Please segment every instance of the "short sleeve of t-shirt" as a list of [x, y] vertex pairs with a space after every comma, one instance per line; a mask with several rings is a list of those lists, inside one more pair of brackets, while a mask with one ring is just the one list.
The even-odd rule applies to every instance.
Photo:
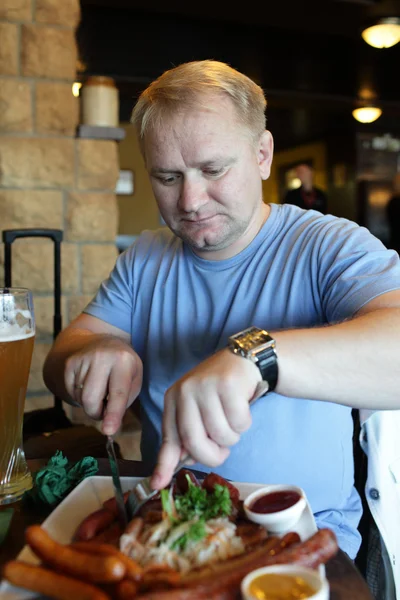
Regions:
[[340, 219], [324, 225], [324, 230], [319, 237], [318, 248], [318, 279], [319, 291], [324, 311], [328, 322], [340, 321], [353, 315], [372, 299], [386, 292], [400, 288], [400, 265], [399, 258], [396, 252], [387, 250], [382, 243], [365, 228], [344, 219]]
[[113, 269], [108, 278], [101, 285], [95, 297], [86, 308], [84, 312], [99, 318], [116, 327], [130, 334], [131, 332], [133, 301], [133, 275], [136, 247], [132, 245], [119, 256]]
[[[160, 258], [165, 247], [172, 238], [172, 233], [164, 228], [156, 231], [144, 231], [135, 242], [119, 256], [114, 267], [109, 276], [101, 285], [96, 295], [83, 312], [103, 320], [112, 325], [132, 335], [132, 319], [137, 301], [137, 296], [147, 284], [142, 275], [144, 267], [156, 257]], [[157, 270], [158, 261], [154, 261], [153, 269]]]

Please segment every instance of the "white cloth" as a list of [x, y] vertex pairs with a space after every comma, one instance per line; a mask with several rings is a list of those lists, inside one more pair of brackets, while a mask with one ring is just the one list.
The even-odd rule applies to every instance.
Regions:
[[390, 600], [400, 599], [400, 410], [392, 411], [374, 411], [360, 410], [360, 420], [361, 424], [360, 443], [368, 458], [368, 472], [365, 492], [367, 501], [373, 518], [378, 528], [383, 543], [387, 552], [383, 552], [386, 575], [386, 590], [385, 599]]

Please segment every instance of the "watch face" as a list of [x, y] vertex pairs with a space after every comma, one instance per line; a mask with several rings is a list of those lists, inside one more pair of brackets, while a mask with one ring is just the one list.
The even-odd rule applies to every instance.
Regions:
[[272, 341], [270, 336], [264, 331], [254, 327], [253, 327], [238, 334], [238, 337], [234, 336], [235, 340], [245, 352], [249, 352], [256, 347], [261, 346], [267, 343]]

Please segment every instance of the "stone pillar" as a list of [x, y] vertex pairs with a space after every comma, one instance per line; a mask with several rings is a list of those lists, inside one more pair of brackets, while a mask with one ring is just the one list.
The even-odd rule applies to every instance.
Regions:
[[[75, 138], [79, 116], [79, 100], [73, 96], [71, 87], [75, 77], [77, 58], [75, 31], [80, 19], [79, 0], [0, 0], [0, 229], [42, 227], [62, 229], [65, 233], [62, 248], [62, 312], [64, 325], [79, 314], [113, 266], [117, 255], [115, 240], [117, 232], [117, 203], [114, 191], [119, 169], [116, 142]], [[27, 287], [33, 290], [37, 325], [37, 333], [28, 394], [33, 399], [29, 408], [35, 408], [40, 401], [49, 402], [41, 374], [43, 362], [51, 343], [53, 307], [53, 249], [50, 240], [17, 240], [13, 246], [13, 285]], [[3, 248], [1, 243], [0, 262], [0, 285], [3, 285]]]

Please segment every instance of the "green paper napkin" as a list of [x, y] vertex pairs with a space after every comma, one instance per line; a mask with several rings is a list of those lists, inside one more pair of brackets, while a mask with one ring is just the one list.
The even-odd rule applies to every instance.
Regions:
[[2, 544], [6, 537], [12, 518], [14, 510], [15, 509], [9, 508], [8, 509], [4, 509], [0, 511], [0, 545]]
[[64, 499], [68, 493], [84, 479], [87, 477], [95, 475], [98, 471], [98, 463], [96, 459], [92, 457], [85, 457], [71, 467], [67, 458], [63, 456], [62, 451], [57, 451], [53, 457], [49, 460], [48, 464], [37, 472], [34, 476], [34, 485], [32, 489], [25, 493], [24, 499], [33, 502], [39, 507], [52, 509]]

